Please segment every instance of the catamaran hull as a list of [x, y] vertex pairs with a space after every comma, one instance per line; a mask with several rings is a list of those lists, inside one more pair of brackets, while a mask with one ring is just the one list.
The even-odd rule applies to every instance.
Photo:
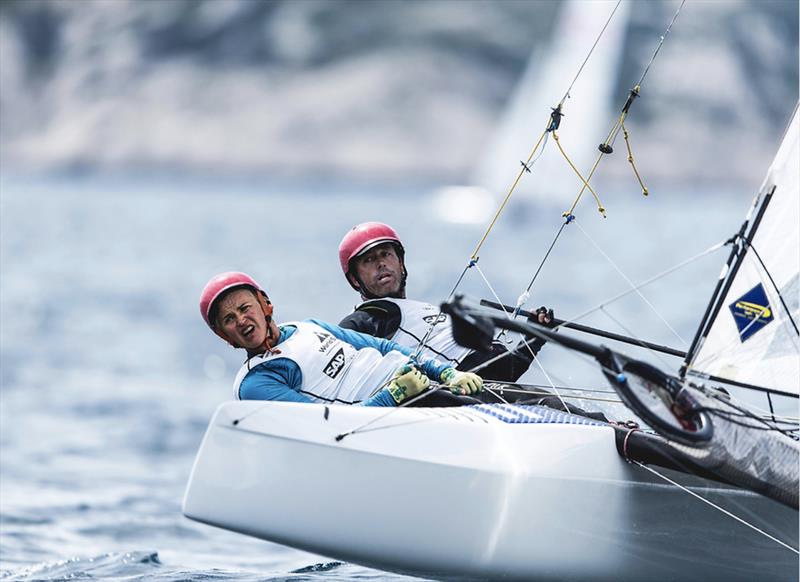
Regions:
[[[568, 424], [576, 419], [556, 412], [543, 422], [535, 409], [492, 413], [492, 407], [449, 409], [381, 409], [284, 403], [238, 402], [223, 404], [215, 413], [196, 459], [184, 501], [184, 514], [191, 519], [330, 557], [391, 571], [438, 578], [501, 578], [535, 580], [797, 580], [798, 555], [618, 456], [612, 428], [598, 424]], [[757, 495], [681, 475], [677, 479], [695, 484], [692, 489], [797, 548], [797, 512]], [[342, 439], [336, 437], [363, 426]]]

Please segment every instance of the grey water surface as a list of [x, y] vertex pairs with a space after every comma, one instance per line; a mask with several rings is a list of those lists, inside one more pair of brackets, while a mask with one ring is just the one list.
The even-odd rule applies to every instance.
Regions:
[[[278, 321], [314, 317], [337, 322], [357, 300], [338, 269], [337, 244], [348, 228], [364, 220], [390, 221], [407, 241], [410, 295], [436, 302], [445, 298], [465, 266], [486, 225], [454, 225], [432, 209], [429, 190], [319, 184], [301, 186], [200, 180], [74, 179], [16, 178], [5, 175], [0, 182], [0, 358], [0, 422], [0, 580], [341, 580], [404, 579], [398, 576], [305, 553], [191, 522], [180, 515], [181, 499], [195, 453], [215, 406], [230, 398], [230, 384], [242, 358], [206, 330], [197, 310], [198, 293], [209, 276], [226, 269], [248, 270], [268, 288]], [[631, 184], [608, 193], [609, 218], [602, 220], [587, 203], [578, 213], [579, 227], [569, 226], [533, 287], [530, 306], [552, 305], [559, 317], [573, 317], [629, 287], [618, 271], [639, 282], [727, 238], [737, 229], [749, 205], [750, 192], [658, 192], [643, 200]], [[662, 316], [684, 340], [690, 340], [725, 256], [718, 251], [645, 289], [658, 315], [635, 295], [583, 320], [617, 331], [629, 328], [647, 339], [680, 346], [680, 340], [659, 320]], [[473, 269], [466, 275], [463, 290], [474, 296], [516, 302], [561, 223], [560, 208], [518, 204], [500, 221], [480, 253], [479, 266], [493, 292]], [[591, 364], [547, 345], [540, 360], [555, 382], [603, 386], [601, 377]], [[532, 382], [545, 382], [539, 370], [525, 376]]]

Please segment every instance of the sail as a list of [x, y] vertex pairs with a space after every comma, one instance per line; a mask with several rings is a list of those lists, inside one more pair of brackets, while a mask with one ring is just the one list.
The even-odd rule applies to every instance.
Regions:
[[[484, 153], [476, 165], [467, 185], [452, 185], [437, 189], [432, 204], [435, 214], [450, 222], [483, 224], [506, 195], [520, 169], [520, 162], [527, 159], [535, 142], [548, 123], [551, 108], [557, 105], [609, 17], [613, 15], [564, 105], [565, 115], [558, 133], [564, 148], [580, 171], [586, 173], [598, 153], [598, 146], [605, 138], [612, 118], [611, 114], [631, 9], [628, 2], [617, 4], [616, 0], [565, 0], [560, 6], [551, 37], [552, 41], [546, 48], [537, 44]], [[563, 210], [571, 203], [581, 186], [580, 180], [551, 142], [533, 164], [533, 176], [527, 176], [516, 185], [517, 200], [525, 200], [539, 207], [550, 204]]]
[[800, 286], [798, 282], [800, 270], [800, 123], [796, 107], [791, 123], [747, 218], [751, 228], [741, 243], [739, 262], [732, 264], [725, 287], [721, 291], [716, 310], [688, 363], [688, 372], [767, 388], [796, 395], [800, 390]]

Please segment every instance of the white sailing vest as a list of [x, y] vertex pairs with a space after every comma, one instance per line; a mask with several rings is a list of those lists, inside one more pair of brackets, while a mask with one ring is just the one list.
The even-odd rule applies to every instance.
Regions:
[[399, 307], [401, 315], [400, 327], [390, 339], [399, 344], [415, 350], [425, 336], [435, 320], [436, 324], [427, 339], [421, 354], [426, 357], [433, 357], [452, 364], [456, 365], [473, 350], [459, 345], [453, 338], [451, 321], [449, 316], [440, 312], [439, 308], [431, 304], [408, 299], [384, 298], [366, 301], [363, 305], [378, 301], [390, 301]]
[[286, 340], [276, 346], [279, 352], [267, 353], [249, 358], [238, 372], [233, 385], [234, 398], [238, 400], [241, 383], [250, 371], [260, 364], [282, 358], [291, 360], [299, 366], [302, 379], [299, 392], [317, 402], [351, 404], [365, 400], [382, 388], [393, 375], [396, 369], [408, 361], [408, 356], [394, 350], [385, 356], [375, 349], [367, 347], [358, 350], [348, 343], [338, 339], [323, 328], [310, 322], [294, 322], [288, 324], [296, 327], [296, 331]]

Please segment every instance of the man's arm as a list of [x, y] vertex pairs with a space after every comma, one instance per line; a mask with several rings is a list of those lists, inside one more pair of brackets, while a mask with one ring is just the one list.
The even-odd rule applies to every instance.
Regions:
[[402, 320], [400, 309], [395, 303], [388, 301], [371, 301], [357, 307], [355, 311], [341, 320], [339, 327], [356, 331], [380, 338], [388, 339], [394, 336], [398, 329]]

